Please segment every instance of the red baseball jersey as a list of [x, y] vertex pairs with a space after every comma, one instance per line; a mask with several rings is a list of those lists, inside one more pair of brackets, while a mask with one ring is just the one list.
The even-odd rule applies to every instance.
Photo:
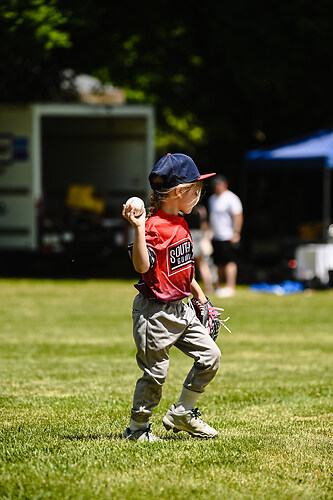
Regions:
[[142, 275], [142, 280], [134, 286], [146, 297], [152, 299], [156, 299], [164, 303], [171, 301], [180, 300], [191, 295], [190, 286], [194, 276], [194, 268], [193, 243], [187, 223], [183, 217], [167, 214], [161, 210], [159, 210], [146, 221], [146, 242], [151, 264], [150, 269]]

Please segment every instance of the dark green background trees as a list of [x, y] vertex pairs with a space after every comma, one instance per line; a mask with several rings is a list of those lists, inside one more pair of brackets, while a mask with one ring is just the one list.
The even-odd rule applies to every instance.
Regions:
[[211, 0], [201, 3], [166, 0], [142, 2], [133, 5], [126, 2], [107, 0], [2, 0], [0, 7], [0, 93], [2, 102], [61, 100], [60, 77], [63, 69], [70, 68], [75, 72], [91, 74], [126, 90], [128, 102], [148, 102], [155, 105], [157, 120], [157, 156], [169, 150], [180, 150], [196, 156], [204, 170], [217, 169], [233, 177], [240, 167], [244, 152], [248, 149], [262, 146], [332, 125], [333, 114], [332, 105], [333, 3], [329, 0], [293, 0], [285, 1]]

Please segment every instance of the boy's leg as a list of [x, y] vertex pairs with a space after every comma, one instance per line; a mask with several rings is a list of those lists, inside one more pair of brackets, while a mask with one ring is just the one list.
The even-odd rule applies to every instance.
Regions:
[[215, 376], [219, 367], [221, 354], [219, 348], [209, 335], [198, 319], [195, 316], [188, 327], [175, 345], [187, 355], [195, 359], [194, 364], [186, 379], [177, 405], [172, 405], [163, 419], [163, 423], [167, 429], [172, 429], [176, 432], [182, 430], [186, 431], [193, 435], [199, 437], [210, 438], [218, 436], [217, 431], [204, 422], [199, 418], [200, 414], [194, 406], [198, 398], [208, 384]]
[[181, 337], [174, 345], [187, 355], [194, 359], [194, 363], [184, 382], [184, 387], [189, 390], [194, 392], [203, 393], [207, 385], [215, 376], [219, 368], [221, 356], [221, 352], [217, 345], [209, 335], [207, 331], [194, 314], [194, 317]]
[[193, 409], [201, 393], [188, 390], [187, 388], [183, 386], [179, 399], [176, 405], [175, 404], [177, 411], [182, 412], [188, 411]]
[[148, 300], [141, 296], [137, 296], [134, 301], [133, 308], [133, 333], [137, 348], [137, 362], [144, 374], [137, 382], [133, 399], [133, 407], [131, 413], [133, 429], [137, 423], [140, 426], [147, 425], [153, 408], [157, 406], [161, 398], [163, 385], [165, 381], [169, 365], [169, 348], [180, 338], [188, 323], [184, 315], [185, 304], [181, 301], [175, 303], [163, 304]]

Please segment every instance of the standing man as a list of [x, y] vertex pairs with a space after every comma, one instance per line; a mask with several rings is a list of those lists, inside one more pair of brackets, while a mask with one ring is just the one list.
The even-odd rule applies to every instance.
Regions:
[[[243, 208], [239, 197], [228, 189], [228, 180], [223, 176], [216, 176], [213, 183], [214, 189], [214, 194], [209, 198], [208, 202], [210, 217], [210, 224], [213, 234], [213, 238], [212, 242], [214, 251], [213, 258], [218, 270], [218, 279], [216, 295], [220, 297], [229, 297], [235, 295], [238, 268], [237, 264], [243, 221]], [[220, 287], [225, 279], [226, 287]]]

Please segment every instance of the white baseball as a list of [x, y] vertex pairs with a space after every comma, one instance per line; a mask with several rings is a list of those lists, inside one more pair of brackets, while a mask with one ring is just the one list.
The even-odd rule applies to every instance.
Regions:
[[131, 205], [132, 211], [136, 217], [140, 216], [144, 211], [145, 205], [144, 207], [144, 202], [141, 198], [137, 197], [130, 197], [126, 202], [126, 207], [129, 205]]

